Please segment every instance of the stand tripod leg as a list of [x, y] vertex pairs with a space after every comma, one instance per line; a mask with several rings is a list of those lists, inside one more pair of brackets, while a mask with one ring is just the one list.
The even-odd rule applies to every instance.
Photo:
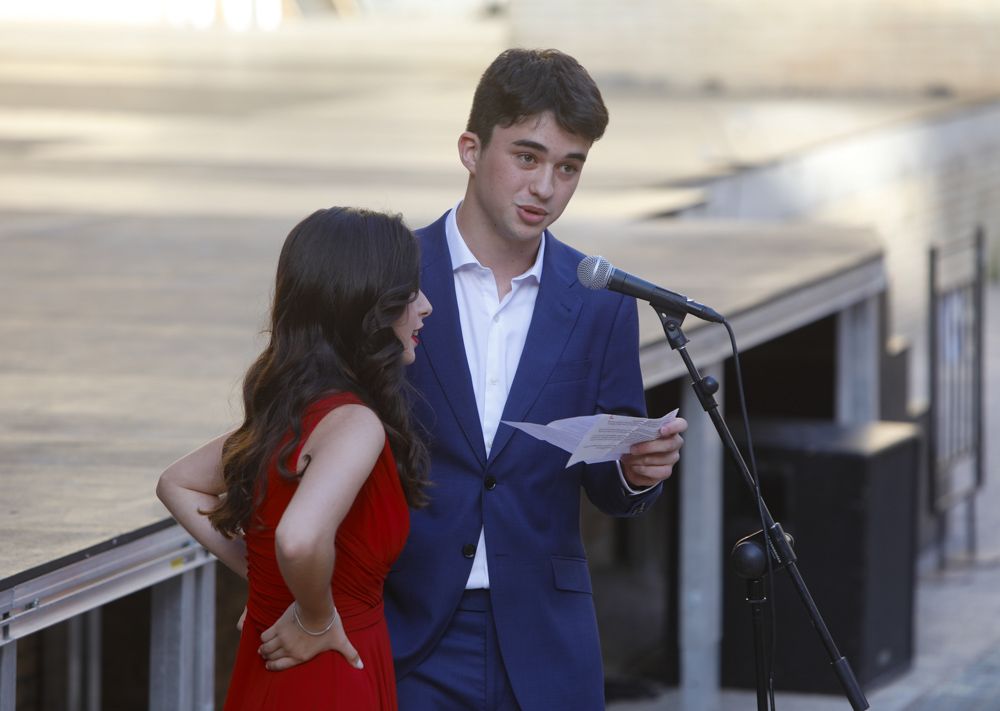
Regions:
[[757, 711], [769, 711], [768, 692], [769, 676], [766, 664], [767, 657], [765, 648], [764, 605], [767, 601], [763, 578], [756, 578], [747, 581], [747, 601], [750, 606], [753, 631], [755, 662]]

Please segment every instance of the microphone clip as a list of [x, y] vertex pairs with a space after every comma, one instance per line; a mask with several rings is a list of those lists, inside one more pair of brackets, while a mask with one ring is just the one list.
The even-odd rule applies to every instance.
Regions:
[[685, 346], [688, 340], [681, 328], [684, 320], [687, 315], [685, 311], [676, 308], [670, 303], [653, 303], [651, 300], [650, 304], [658, 316], [671, 349], [676, 350]]

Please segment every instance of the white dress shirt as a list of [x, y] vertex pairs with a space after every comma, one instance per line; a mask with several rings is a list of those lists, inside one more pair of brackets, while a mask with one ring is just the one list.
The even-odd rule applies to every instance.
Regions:
[[[534, 263], [528, 270], [511, 281], [511, 290], [500, 300], [493, 271], [480, 263], [467, 246], [459, 231], [456, 218], [457, 207], [449, 213], [446, 222], [446, 236], [452, 264], [459, 316], [467, 359], [484, 438], [485, 451], [489, 455], [526, 339], [540, 283], [545, 245], [543, 238]], [[481, 530], [467, 588], [489, 588], [489, 577], [485, 552], [485, 535]]]

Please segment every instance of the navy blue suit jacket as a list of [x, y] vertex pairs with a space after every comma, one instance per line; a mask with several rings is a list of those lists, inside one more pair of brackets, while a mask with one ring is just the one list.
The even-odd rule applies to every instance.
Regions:
[[[431, 434], [431, 506], [412, 513], [409, 541], [386, 581], [386, 607], [397, 674], [401, 679], [429, 653], [446, 628], [462, 594], [473, 560], [466, 555], [484, 527], [493, 612], [501, 651], [514, 692], [523, 711], [603, 709], [603, 670], [588, 567], [580, 532], [580, 487], [598, 508], [617, 517], [639, 514], [660, 494], [661, 486], [633, 497], [623, 489], [615, 463], [565, 467], [569, 454], [501, 423], [487, 458], [460, 325], [444, 217], [418, 232], [422, 251], [422, 288], [435, 309], [425, 323], [415, 363], [408, 367], [408, 377], [417, 390], [412, 412]], [[541, 281], [527, 338], [501, 419], [545, 423], [561, 418], [605, 412], [640, 415], [645, 411], [638, 357], [637, 310], [635, 300], [609, 291], [590, 291], [578, 283], [575, 272], [583, 255], [547, 234]]]

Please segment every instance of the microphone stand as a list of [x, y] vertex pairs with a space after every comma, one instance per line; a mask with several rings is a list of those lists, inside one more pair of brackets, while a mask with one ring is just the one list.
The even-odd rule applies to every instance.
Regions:
[[[821, 615], [798, 570], [790, 538], [773, 518], [762, 500], [760, 504], [764, 526], [763, 537], [775, 568], [782, 568], [787, 571], [798, 594], [806, 608], [812, 623], [819, 635], [835, 672], [854, 711], [864, 711], [869, 705], [846, 658], [841, 655]], [[719, 410], [713, 395], [719, 390], [719, 384], [711, 375], [702, 378], [686, 349], [688, 340], [680, 327], [686, 314], [668, 303], [650, 301], [660, 320], [670, 347], [679, 353], [690, 375], [693, 388], [701, 405], [710, 418], [732, 460], [738, 467], [753, 496], [757, 499], [757, 490], [752, 476]], [[767, 711], [766, 689], [759, 688], [763, 682], [763, 660], [759, 658], [757, 670], [757, 695], [759, 711]], [[750, 601], [754, 604], [754, 621], [755, 637], [760, 635], [759, 613], [761, 600]], [[759, 637], [755, 644], [755, 653], [759, 656], [764, 649]]]

